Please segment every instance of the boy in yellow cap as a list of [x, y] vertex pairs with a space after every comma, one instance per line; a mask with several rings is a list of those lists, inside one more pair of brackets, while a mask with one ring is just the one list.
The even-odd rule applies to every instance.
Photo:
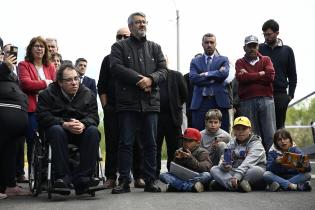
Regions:
[[[235, 119], [233, 126], [233, 130], [235, 137], [227, 144], [227, 148], [225, 151], [225, 160], [218, 166], [213, 167], [210, 172], [214, 180], [210, 186], [214, 186], [218, 184], [229, 190], [233, 191], [237, 191], [250, 192], [252, 188], [261, 189], [266, 188], [263, 179], [263, 175], [265, 171], [266, 161], [266, 156], [262, 141], [260, 137], [252, 133], [250, 120], [246, 117], [242, 116]], [[229, 158], [228, 156], [229, 152], [231, 154]]]

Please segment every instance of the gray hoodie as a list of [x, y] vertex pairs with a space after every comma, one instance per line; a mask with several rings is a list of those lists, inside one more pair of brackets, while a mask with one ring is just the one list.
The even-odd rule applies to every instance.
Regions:
[[212, 133], [205, 129], [200, 132], [202, 137], [201, 140], [201, 147], [208, 149], [212, 144], [215, 140], [220, 141], [224, 141], [222, 142], [228, 143], [232, 137], [231, 136], [231, 135], [222, 129], [220, 128], [217, 132], [213, 133]]
[[261, 138], [257, 135], [251, 135], [245, 144], [239, 144], [236, 140], [236, 138], [234, 138], [227, 144], [227, 148], [229, 148], [233, 151], [232, 156], [233, 161], [232, 166], [232, 171], [234, 171], [235, 172], [234, 177], [235, 177], [239, 180], [241, 180], [244, 175], [247, 171], [250, 168], [254, 166], [259, 166], [265, 169], [266, 165], [266, 155], [262, 142]]

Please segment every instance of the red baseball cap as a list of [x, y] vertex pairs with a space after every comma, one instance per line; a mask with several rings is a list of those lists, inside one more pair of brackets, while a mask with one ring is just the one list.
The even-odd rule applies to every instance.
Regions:
[[186, 130], [185, 128], [184, 135], [183, 133], [182, 138], [187, 139], [193, 140], [197, 142], [200, 142], [201, 140], [201, 135], [199, 131], [200, 130], [198, 130], [194, 128], [187, 128]]

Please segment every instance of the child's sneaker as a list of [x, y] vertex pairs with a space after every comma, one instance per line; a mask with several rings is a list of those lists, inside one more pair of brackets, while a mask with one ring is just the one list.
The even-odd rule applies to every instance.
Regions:
[[250, 192], [251, 191], [251, 187], [248, 181], [246, 180], [242, 180], [239, 185], [239, 188], [244, 192]]
[[272, 182], [274, 183], [270, 184], [269, 189], [269, 191], [274, 192], [278, 191], [280, 187], [279, 183], [277, 182]]
[[178, 190], [169, 184], [168, 184], [166, 188], [166, 192], [178, 192]]
[[300, 191], [311, 191], [312, 189], [312, 187], [310, 181], [308, 181], [302, 184], [298, 184], [297, 186], [297, 190]]
[[203, 192], [204, 190], [204, 185], [200, 182], [196, 182], [193, 187], [193, 189], [197, 192]]

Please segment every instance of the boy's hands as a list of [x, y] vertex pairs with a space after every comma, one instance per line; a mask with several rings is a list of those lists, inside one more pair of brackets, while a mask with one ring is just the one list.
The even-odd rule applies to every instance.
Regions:
[[234, 177], [233, 176], [230, 180], [231, 187], [235, 190], [238, 189], [238, 179]]
[[179, 159], [182, 158], [186, 158], [191, 156], [191, 152], [188, 150], [183, 151], [182, 147], [181, 149], [176, 150], [175, 155], [175, 157]]
[[225, 172], [227, 172], [231, 170], [232, 169], [232, 165], [229, 164], [225, 162], [222, 162], [222, 167]]

